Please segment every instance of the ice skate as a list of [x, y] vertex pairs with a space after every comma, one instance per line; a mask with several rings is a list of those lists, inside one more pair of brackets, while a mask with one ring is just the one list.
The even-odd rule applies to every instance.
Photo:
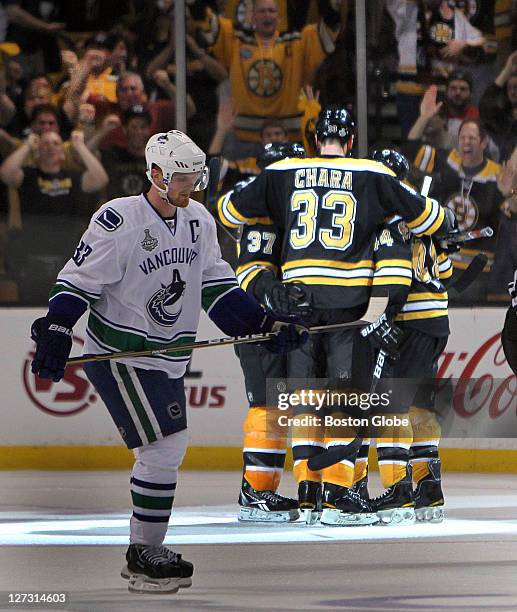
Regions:
[[297, 500], [283, 496], [274, 491], [258, 491], [253, 488], [244, 478], [239, 497], [239, 502], [240, 508], [238, 518], [239, 521], [248, 522], [292, 522], [299, 518], [298, 504]]
[[379, 520], [372, 505], [369, 501], [362, 498], [360, 494], [348, 488], [325, 482], [323, 492], [323, 509], [320, 521], [323, 525], [342, 526], [354, 526], [375, 524]]
[[415, 504], [415, 512], [417, 521], [424, 522], [439, 523], [444, 520], [444, 498], [441, 486], [441, 463], [439, 459], [433, 459], [428, 464], [429, 474], [420, 480], [417, 484], [413, 495]]
[[362, 499], [366, 500], [370, 500], [368, 488], [368, 477], [367, 475], [358, 481], [352, 486], [351, 490], [359, 495]]
[[299, 483], [298, 490], [298, 501], [300, 510], [303, 512], [304, 518], [307, 525], [311, 525], [317, 523], [321, 516], [322, 508], [322, 486], [319, 482], [304, 480]]
[[410, 474], [408, 473], [404, 478], [388, 488], [383, 494], [373, 500], [372, 503], [381, 524], [386, 525], [405, 525], [415, 523], [415, 512]]
[[193, 564], [182, 559], [181, 555], [174, 552], [164, 546], [155, 546], [139, 544], [131, 544], [126, 553], [126, 559], [127, 563], [121, 571], [121, 576], [129, 581], [128, 591], [138, 593], [175, 593], [181, 588], [189, 588], [192, 584]]

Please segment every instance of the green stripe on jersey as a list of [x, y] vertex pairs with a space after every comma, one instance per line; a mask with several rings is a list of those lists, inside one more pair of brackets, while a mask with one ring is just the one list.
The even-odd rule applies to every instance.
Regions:
[[209, 310], [212, 305], [216, 300], [219, 297], [226, 292], [235, 288], [240, 287], [236, 281], [235, 284], [231, 283], [226, 284], [214, 285], [207, 287], [202, 289], [202, 306], [205, 311]]
[[91, 305], [95, 304], [98, 298], [95, 298], [77, 289], [75, 289], [69, 286], [58, 283], [55, 283], [51, 289], [49, 295], [49, 299], [51, 299], [57, 295], [64, 293], [77, 295], [87, 301]]
[[135, 411], [140, 421], [146, 435], [149, 443], [155, 442], [157, 438], [145, 409], [138, 395], [128, 370], [126, 366], [120, 363], [116, 362], [116, 366], [129, 397], [135, 409]]
[[170, 511], [172, 508], [174, 497], [155, 497], [141, 494], [131, 491], [132, 498], [133, 504], [136, 506], [147, 509], [160, 510], [166, 510]]
[[[158, 342], [148, 340], [144, 337], [135, 333], [116, 329], [98, 318], [93, 312], [90, 312], [88, 323], [88, 328], [91, 332], [100, 342], [109, 346], [118, 351], [136, 351], [150, 349], [162, 349], [167, 342]], [[179, 346], [196, 341], [195, 336], [191, 335], [186, 335], [169, 344], [172, 346]], [[189, 350], [170, 353], [175, 357], [189, 357], [193, 351]]]

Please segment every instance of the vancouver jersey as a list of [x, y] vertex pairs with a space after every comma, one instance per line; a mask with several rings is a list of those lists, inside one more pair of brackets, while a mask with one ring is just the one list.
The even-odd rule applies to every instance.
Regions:
[[240, 224], [273, 223], [283, 234], [281, 249], [281, 277], [284, 282], [302, 282], [310, 288], [315, 306], [319, 308], [336, 308], [357, 306], [368, 300], [374, 274], [373, 252], [375, 233], [385, 218], [397, 213], [406, 219], [411, 230], [417, 234], [430, 234], [437, 230], [443, 222], [443, 211], [436, 201], [423, 197], [394, 178], [394, 174], [382, 164], [367, 160], [333, 157], [307, 159], [288, 159], [270, 165], [253, 182], [220, 201], [219, 210], [223, 222], [231, 228]]
[[[180, 346], [195, 340], [201, 306], [208, 312], [219, 299], [237, 286], [236, 278], [229, 265], [221, 258], [214, 221], [206, 209], [198, 202], [191, 200], [187, 208], [177, 208], [174, 222], [164, 220], [151, 205], [144, 194], [109, 201], [94, 215], [73, 256], [63, 268], [51, 292], [51, 300], [58, 295], [71, 294], [87, 302], [90, 307], [85, 352], [91, 354], [119, 351], [135, 351], [162, 347], [169, 344]], [[183, 351], [159, 356], [124, 359], [124, 363], [144, 369], [159, 369], [167, 372], [171, 378], [180, 378], [184, 373], [192, 351]]]

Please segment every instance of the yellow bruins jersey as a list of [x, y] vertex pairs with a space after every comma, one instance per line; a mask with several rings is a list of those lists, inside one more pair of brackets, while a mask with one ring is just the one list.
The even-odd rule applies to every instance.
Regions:
[[378, 232], [374, 248], [375, 271], [373, 281], [373, 288], [387, 290], [390, 299], [387, 314], [391, 317], [402, 327], [414, 328], [434, 337], [445, 337], [449, 335], [448, 309], [448, 295], [444, 284], [453, 274], [452, 264], [445, 253], [438, 253], [431, 236], [414, 237], [400, 217], [395, 217]]
[[270, 44], [266, 44], [254, 35], [234, 30], [228, 20], [221, 20], [221, 26], [212, 49], [213, 55], [228, 68], [232, 93], [237, 113], [234, 125], [238, 137], [243, 140], [260, 141], [260, 130], [266, 118], [273, 117], [282, 121], [290, 140], [301, 141], [301, 114], [298, 108], [298, 100], [301, 89], [324, 59], [326, 54], [333, 51], [335, 44], [323, 24], [306, 26], [301, 34], [297, 32], [280, 35]]
[[406, 219], [411, 230], [418, 235], [434, 233], [443, 223], [443, 210], [436, 201], [421, 196], [409, 187], [400, 183], [389, 169], [377, 162], [338, 157], [321, 157], [309, 159], [288, 159], [270, 165], [252, 182], [220, 199], [218, 206], [222, 222], [231, 228], [243, 224], [253, 225], [259, 222], [279, 228], [283, 236], [281, 248], [281, 277], [284, 282], [302, 282], [310, 288], [315, 306], [319, 308], [349, 308], [368, 301], [375, 267], [373, 253], [375, 232], [384, 219], [398, 213]]

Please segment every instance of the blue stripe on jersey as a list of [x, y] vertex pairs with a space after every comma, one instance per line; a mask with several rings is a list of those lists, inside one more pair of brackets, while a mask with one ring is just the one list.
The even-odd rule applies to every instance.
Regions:
[[231, 277], [227, 278], [209, 279], [202, 282], [202, 285], [208, 285], [215, 284], [213, 285], [223, 284], [227, 284], [236, 283], [236, 281], [235, 277]]
[[58, 277], [57, 281], [56, 279], [56, 284], [60, 284], [67, 285], [81, 293], [82, 293], [96, 300], [100, 298], [102, 294], [98, 294], [90, 291], [87, 291], [75, 285], [69, 281]]
[[112, 327], [119, 330], [132, 332], [145, 338], [158, 342], [167, 343], [171, 343], [176, 340], [179, 336], [186, 335], [196, 336], [197, 331], [182, 330], [169, 338], [147, 335], [147, 333], [143, 330], [118, 323], [113, 322], [104, 315], [100, 314], [95, 308], [90, 308], [91, 312], [97, 317], [108, 324]]

